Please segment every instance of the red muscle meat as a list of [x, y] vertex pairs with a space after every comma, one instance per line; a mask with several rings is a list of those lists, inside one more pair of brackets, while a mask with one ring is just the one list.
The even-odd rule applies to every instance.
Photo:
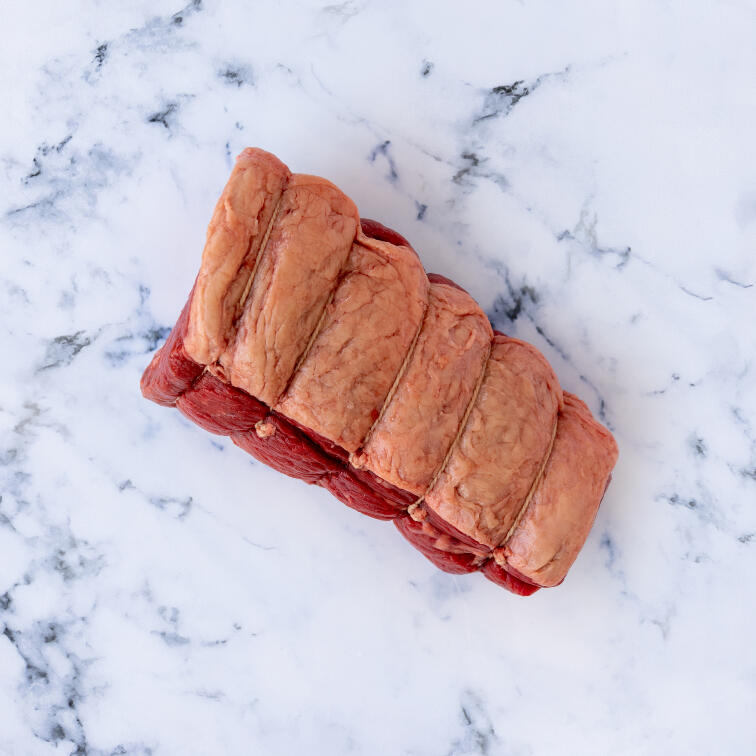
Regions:
[[327, 180], [292, 173], [277, 158], [261, 150], [247, 149], [240, 156], [212, 217], [199, 275], [174, 329], [145, 371], [141, 383], [144, 396], [164, 406], [174, 406], [205, 430], [230, 437], [234, 444], [277, 471], [323, 487], [348, 506], [377, 519], [392, 520], [402, 535], [437, 567], [454, 575], [481, 571], [489, 580], [521, 596], [561, 582], [586, 538], [617, 457], [615, 441], [576, 397], [563, 393], [547, 361], [531, 346], [493, 331], [476, 303], [457, 284], [437, 274], [424, 274], [416, 254], [404, 237], [375, 221], [359, 218], [352, 202]]

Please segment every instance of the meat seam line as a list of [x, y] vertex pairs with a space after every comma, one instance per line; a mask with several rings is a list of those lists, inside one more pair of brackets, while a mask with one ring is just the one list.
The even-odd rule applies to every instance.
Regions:
[[[297, 360], [284, 388], [270, 406], [272, 410], [280, 403], [286, 395], [298, 371], [304, 362], [323, 326], [328, 308], [334, 298], [335, 294], [342, 282], [343, 278], [343, 272], [348, 262], [351, 255], [351, 246], [350, 251], [345, 257], [341, 267], [335, 279], [334, 284], [325, 303], [315, 326], [302, 353]], [[356, 235], [352, 243], [352, 247], [355, 243]]]
[[496, 549], [503, 549], [511, 538], [525, 513], [533, 497], [537, 487], [543, 475], [552, 452], [555, 440], [559, 418], [559, 411], [558, 411], [553, 425], [551, 437], [548, 447], [531, 486], [525, 499], [517, 514], [515, 519], [501, 543]]
[[386, 411], [395, 394], [413, 355], [423, 327], [429, 311], [429, 295], [425, 302], [424, 312], [407, 353], [403, 361], [400, 366], [396, 376], [382, 405], [377, 417], [368, 430], [359, 447], [359, 452], [350, 454], [349, 461], [355, 468], [360, 469], [364, 466], [364, 459], [360, 459], [363, 450], [375, 428], [379, 423]]
[[[232, 334], [227, 343], [226, 352], [230, 352], [234, 349], [238, 335], [238, 325], [244, 315], [246, 302], [248, 298], [264, 254], [275, 223], [278, 217], [284, 194], [286, 190], [284, 187], [279, 197], [267, 227], [252, 269], [237, 307], [239, 313], [232, 322], [230, 327]], [[250, 237], [250, 247], [252, 244], [254, 238]], [[243, 267], [243, 260], [240, 266]], [[219, 359], [215, 364], [219, 364]]]
[[420, 497], [408, 509], [408, 513], [415, 519], [419, 521], [423, 519], [418, 510], [428, 494], [433, 488], [445, 468], [463, 433], [483, 383], [492, 351], [492, 341], [491, 341], [477, 382], [472, 396], [468, 404], [455, 436], [441, 464], [433, 477], [424, 494]]

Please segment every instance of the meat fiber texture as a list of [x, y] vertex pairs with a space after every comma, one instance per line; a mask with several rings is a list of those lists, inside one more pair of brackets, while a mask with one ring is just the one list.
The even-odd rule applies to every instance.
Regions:
[[618, 455], [614, 439], [578, 398], [562, 391], [549, 363], [533, 346], [494, 331], [480, 307], [465, 291], [444, 277], [426, 273], [406, 239], [377, 222], [361, 219], [352, 201], [326, 179], [292, 173], [277, 157], [256, 148], [241, 153], [211, 219], [197, 279], [177, 324], [142, 376], [142, 394], [160, 404], [175, 407], [207, 431], [229, 436], [236, 445], [278, 471], [325, 488], [350, 507], [378, 519], [391, 520], [408, 541], [442, 570], [457, 574], [481, 571], [488, 579], [522, 596], [561, 582], [586, 540]]

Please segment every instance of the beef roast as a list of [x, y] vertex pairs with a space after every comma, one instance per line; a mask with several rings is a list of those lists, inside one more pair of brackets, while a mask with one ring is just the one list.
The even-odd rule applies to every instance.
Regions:
[[378, 416], [422, 325], [427, 304], [429, 283], [419, 259], [408, 248], [365, 238], [361, 234], [353, 246], [320, 324], [287, 390], [273, 406], [276, 411], [319, 433], [350, 452], [358, 449]]
[[442, 284], [430, 285], [427, 314], [401, 380], [397, 382], [393, 395], [387, 398], [382, 414], [363, 443], [361, 454], [352, 454], [351, 463], [358, 467], [368, 467], [377, 475], [397, 486], [421, 497], [426, 492], [439, 470], [458, 432], [489, 351], [492, 335], [491, 325], [485, 315], [469, 296], [454, 287]]
[[229, 436], [235, 444], [276, 470], [326, 488], [352, 508], [379, 519], [391, 519], [409, 542], [441, 569], [457, 574], [480, 571], [490, 580], [522, 596], [561, 582], [586, 539], [617, 458], [616, 442], [579, 399], [562, 391], [548, 363], [534, 347], [493, 330], [479, 306], [464, 290], [442, 276], [426, 275], [414, 251], [402, 236], [374, 221], [360, 218], [352, 201], [324, 179], [291, 173], [281, 161], [263, 150], [247, 149], [240, 155], [211, 219], [198, 277], [178, 323], [141, 378], [145, 397], [179, 410], [208, 431]]

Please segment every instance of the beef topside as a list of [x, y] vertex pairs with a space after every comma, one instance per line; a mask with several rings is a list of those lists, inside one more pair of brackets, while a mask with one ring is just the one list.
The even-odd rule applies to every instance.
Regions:
[[360, 218], [354, 203], [327, 180], [291, 172], [275, 155], [249, 148], [240, 155], [213, 213], [196, 282], [176, 325], [142, 376], [142, 394], [161, 405], [173, 406], [208, 431], [229, 436], [235, 444], [278, 471], [324, 487], [349, 506], [373, 517], [392, 520], [408, 541], [442, 570], [459, 574], [480, 570], [488, 579], [521, 595], [561, 583], [586, 539], [618, 455], [615, 440], [578, 398], [562, 390], [547, 360], [531, 345], [492, 330], [484, 312], [464, 290], [442, 276], [427, 274], [406, 239], [378, 223]]

